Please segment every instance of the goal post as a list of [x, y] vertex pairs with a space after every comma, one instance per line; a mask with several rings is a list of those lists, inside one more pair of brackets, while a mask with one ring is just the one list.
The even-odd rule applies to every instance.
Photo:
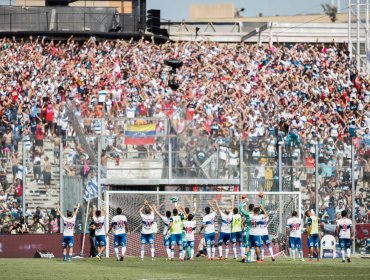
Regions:
[[[238, 207], [241, 195], [246, 194], [248, 201], [248, 205], [252, 203], [256, 206], [260, 205], [261, 200], [258, 192], [215, 192], [201, 191], [197, 192], [191, 191], [184, 192], [152, 191], [107, 191], [105, 194], [106, 223], [107, 231], [118, 206], [123, 209], [123, 214], [127, 217], [129, 230], [129, 234], [127, 234], [127, 245], [126, 256], [140, 256], [140, 237], [142, 221], [138, 212], [146, 199], [151, 205], [155, 205], [159, 213], [164, 216], [166, 211], [172, 211], [178, 204], [185, 208], [188, 207], [193, 215], [197, 226], [196, 232], [198, 232], [201, 226], [205, 208], [209, 201], [217, 200], [221, 209], [231, 207], [233, 201], [234, 207]], [[285, 236], [285, 228], [286, 222], [293, 211], [297, 211], [302, 218], [301, 196], [300, 192], [264, 192], [265, 208], [269, 215], [269, 223], [268, 228], [270, 239], [277, 239]], [[157, 229], [155, 235], [155, 248], [157, 257], [162, 257], [166, 256], [163, 239], [163, 230], [164, 224], [156, 214], [154, 227]], [[111, 233], [107, 238], [108, 245], [106, 251], [106, 257], [114, 256], [113, 236]], [[218, 233], [221, 220], [220, 215], [217, 214], [215, 221], [216, 234]], [[195, 243], [196, 250], [198, 243], [202, 236], [197, 235]]]

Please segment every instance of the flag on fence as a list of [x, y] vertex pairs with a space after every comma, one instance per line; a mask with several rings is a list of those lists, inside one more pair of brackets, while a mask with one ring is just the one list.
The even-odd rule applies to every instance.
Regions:
[[[96, 178], [92, 178], [94, 179], [89, 180], [86, 185], [83, 193], [83, 197], [86, 201], [97, 198], [98, 196], [98, 184]], [[102, 193], [104, 193], [105, 187], [104, 189], [104, 185], [102, 185]]]
[[156, 128], [156, 124], [142, 124], [130, 125], [126, 124], [125, 127], [125, 139], [124, 143], [127, 145], [143, 145], [147, 144], [152, 145], [155, 143]]

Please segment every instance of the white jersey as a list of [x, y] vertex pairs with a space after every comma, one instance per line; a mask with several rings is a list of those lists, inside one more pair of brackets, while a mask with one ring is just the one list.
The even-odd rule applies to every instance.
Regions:
[[221, 213], [221, 221], [220, 232], [225, 233], [230, 233], [231, 231], [231, 225], [233, 216], [232, 213], [229, 213], [228, 215], [222, 212]]
[[161, 220], [163, 221], [164, 225], [163, 234], [166, 235], [168, 231], [168, 227], [170, 222], [170, 218], [163, 216], [161, 216]]
[[292, 217], [287, 220], [287, 228], [291, 229], [290, 230], [290, 234], [289, 235], [290, 237], [301, 238], [301, 223], [299, 218], [297, 217]]
[[93, 219], [94, 222], [96, 226], [95, 235], [98, 236], [105, 236], [104, 223], [105, 225], [105, 216], [102, 216], [98, 217], [94, 216]]
[[351, 237], [351, 232], [352, 222], [350, 219], [346, 218], [342, 218], [338, 220], [336, 226], [339, 227], [340, 231], [339, 232], [339, 238], [344, 239], [350, 239]]
[[64, 227], [63, 236], [74, 236], [74, 230], [76, 218], [74, 217], [66, 217], [62, 216], [63, 222], [64, 223]]
[[153, 229], [154, 217], [154, 213], [151, 213], [147, 215], [140, 213], [141, 218], [142, 222], [142, 229], [141, 233], [144, 234], [153, 234]]
[[262, 220], [262, 222], [260, 224], [260, 234], [261, 236], [268, 235], [268, 229], [269, 217], [264, 217], [263, 215]]
[[114, 235], [125, 234], [126, 232], [127, 219], [125, 215], [117, 215], [113, 217], [112, 220]]
[[257, 236], [261, 236], [261, 225], [264, 224], [264, 219], [263, 221], [264, 215], [258, 214], [260, 215], [253, 215], [249, 218], [251, 219], [250, 222], [251, 224], [250, 235]]
[[194, 236], [194, 232], [196, 228], [196, 221], [187, 221], [187, 220], [183, 222], [183, 228], [185, 232], [185, 240], [188, 241], [193, 241], [195, 240]]
[[215, 224], [214, 226], [215, 221], [215, 217], [216, 213], [215, 212], [211, 212], [211, 213], [204, 216], [202, 222], [205, 227], [205, 233], [207, 234], [216, 232], [215, 231]]

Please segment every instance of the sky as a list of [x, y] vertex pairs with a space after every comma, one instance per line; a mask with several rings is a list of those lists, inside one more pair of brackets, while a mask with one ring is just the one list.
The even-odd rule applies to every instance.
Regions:
[[[224, 0], [153, 0], [147, 0], [147, 9], [161, 9], [161, 18], [176, 21], [180, 21], [188, 18], [188, 11], [191, 4], [202, 3], [202, 4], [209, 3], [234, 3], [234, 8], [245, 8], [245, 11], [240, 15], [249, 17], [258, 15], [260, 12], [267, 16], [276, 15], [289, 15], [301, 13], [322, 13], [323, 10], [321, 6], [322, 3], [330, 3], [332, 0], [234, 0], [232, 1]], [[345, 4], [349, 0], [340, 0], [341, 4], [341, 9], [345, 9]], [[336, 4], [337, 0], [335, 0]]]

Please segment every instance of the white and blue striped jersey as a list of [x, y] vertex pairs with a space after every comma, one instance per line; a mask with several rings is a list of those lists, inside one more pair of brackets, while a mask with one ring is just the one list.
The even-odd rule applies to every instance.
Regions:
[[250, 235], [257, 236], [261, 236], [262, 234], [261, 229], [261, 225], [265, 224], [264, 223], [264, 215], [260, 214], [258, 215], [253, 215], [249, 218], [251, 219], [250, 221], [251, 227], [250, 231]]
[[222, 212], [221, 213], [221, 221], [220, 232], [225, 233], [229, 233], [231, 232], [231, 228], [232, 220], [233, 216], [232, 213], [227, 214]]
[[215, 217], [216, 213], [215, 212], [211, 212], [211, 213], [204, 216], [203, 219], [202, 223], [205, 227], [205, 233], [207, 234], [216, 232], [215, 231]]
[[126, 232], [127, 219], [125, 215], [117, 215], [113, 217], [112, 220], [114, 235], [125, 234]]
[[95, 231], [95, 235], [98, 236], [105, 236], [105, 231], [104, 227], [105, 221], [105, 216], [102, 216], [98, 217], [94, 216], [93, 219], [94, 222], [96, 227]]
[[75, 217], [66, 217], [62, 216], [64, 227], [63, 236], [74, 236], [74, 232], [75, 222], [76, 221]]

